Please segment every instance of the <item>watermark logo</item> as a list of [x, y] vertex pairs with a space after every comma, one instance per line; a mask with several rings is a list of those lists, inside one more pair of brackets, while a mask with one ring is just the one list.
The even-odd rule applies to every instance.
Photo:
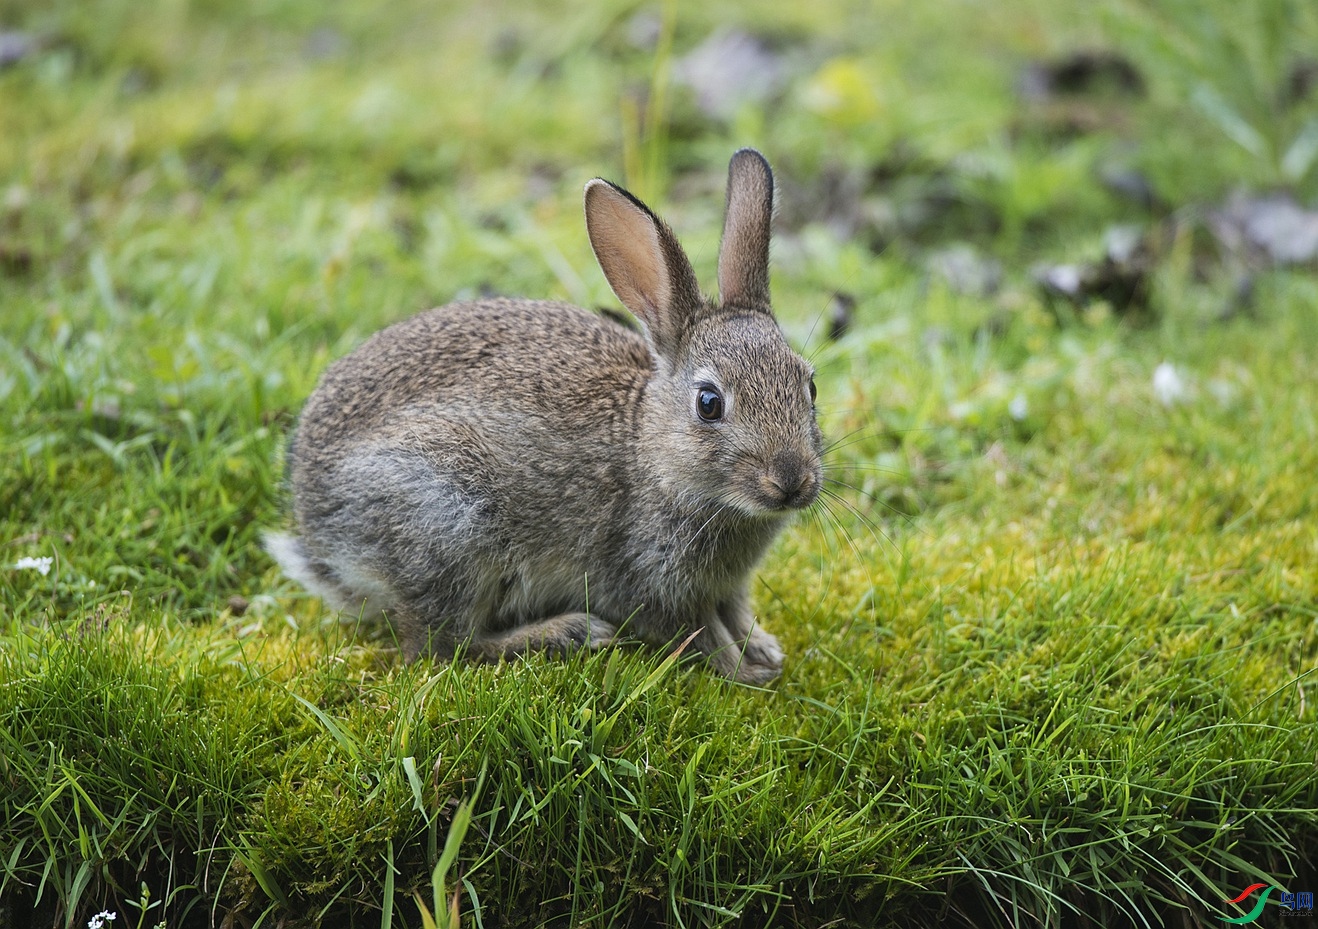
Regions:
[[1225, 923], [1239, 925], [1254, 923], [1261, 915], [1269, 898], [1273, 891], [1280, 891], [1278, 903], [1283, 910], [1295, 915], [1312, 915], [1314, 908], [1313, 892], [1303, 892], [1289, 893], [1282, 891], [1279, 886], [1254, 883], [1247, 887], [1235, 898], [1223, 902], [1228, 905], [1239, 905], [1256, 891], [1262, 888], [1263, 892], [1252, 909], [1244, 915], [1236, 918], [1222, 918]]
[[1237, 898], [1225, 901], [1226, 904], [1239, 904], [1257, 890], [1266, 888], [1253, 909], [1242, 917], [1234, 918], [1223, 917], [1224, 922], [1231, 924], [1246, 924], [1255, 922], [1262, 913], [1267, 900], [1272, 891], [1278, 888], [1260, 883], [1250, 884]]

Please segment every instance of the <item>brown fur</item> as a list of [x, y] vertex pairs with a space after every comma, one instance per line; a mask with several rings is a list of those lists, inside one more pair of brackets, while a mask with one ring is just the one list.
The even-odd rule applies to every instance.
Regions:
[[[811, 370], [787, 345], [769, 310], [767, 265], [773, 177], [759, 153], [744, 150], [733, 157], [719, 275], [722, 304], [702, 299], [688, 261], [669, 229], [628, 193], [597, 179], [586, 188], [587, 227], [602, 268], [621, 301], [645, 324], [641, 334], [566, 303], [503, 299], [451, 304], [391, 326], [330, 367], [303, 411], [289, 457], [297, 536], [271, 533], [266, 544], [290, 574], [343, 610], [386, 613], [410, 656], [427, 650], [494, 660], [536, 649], [558, 651], [608, 644], [619, 629], [659, 646], [700, 628], [693, 644], [720, 674], [759, 683], [778, 675], [783, 657], [775, 639], [756, 625], [746, 592], [753, 567], [792, 512], [813, 502], [820, 488], [820, 438], [809, 394]], [[696, 397], [710, 385], [723, 395], [724, 419], [711, 424], [698, 417]]]

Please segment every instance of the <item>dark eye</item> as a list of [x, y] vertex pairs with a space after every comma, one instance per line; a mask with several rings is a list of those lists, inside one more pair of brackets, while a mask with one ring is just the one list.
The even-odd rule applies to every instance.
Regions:
[[809, 393], [812, 404], [816, 401], [817, 393], [816, 386], [812, 376], [809, 382]]
[[723, 417], [724, 405], [722, 396], [715, 390], [711, 388], [702, 388], [698, 391], [697, 400], [697, 409], [702, 420], [709, 422], [719, 421]]

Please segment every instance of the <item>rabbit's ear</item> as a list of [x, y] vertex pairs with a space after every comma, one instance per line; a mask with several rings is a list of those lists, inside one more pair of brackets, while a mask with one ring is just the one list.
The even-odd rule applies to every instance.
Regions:
[[585, 214], [589, 238], [598, 261], [612, 289], [627, 309], [642, 321], [656, 351], [666, 357], [674, 357], [680, 345], [684, 331], [703, 304], [692, 268], [671, 230], [643, 204], [621, 188], [597, 178], [587, 184], [585, 190]]
[[768, 163], [758, 151], [747, 148], [737, 151], [730, 161], [725, 222], [718, 264], [719, 297], [722, 305], [770, 312], [769, 273], [769, 246], [773, 199], [773, 177]]

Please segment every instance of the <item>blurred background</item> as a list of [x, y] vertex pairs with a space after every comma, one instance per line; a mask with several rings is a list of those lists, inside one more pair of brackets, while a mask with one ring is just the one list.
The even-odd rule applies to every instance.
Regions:
[[[1175, 260], [1189, 285], [1209, 284], [1205, 309], [1229, 311], [1260, 265], [1312, 262], [1317, 237], [1310, 205], [1318, 185], [1318, 8], [1306, 1], [1114, 0], [1087, 4], [942, 2], [589, 3], [253, 2], [8, 2], [0, 3], [0, 171], [6, 183], [0, 251], [6, 289], [113, 254], [127, 302], [204, 303], [210, 315], [261, 317], [276, 330], [350, 307], [373, 323], [483, 287], [600, 300], [605, 294], [586, 252], [577, 203], [584, 180], [603, 173], [672, 215], [706, 273], [712, 262], [724, 164], [735, 146], [760, 146], [776, 167], [781, 188], [777, 257], [790, 282], [880, 299], [888, 280], [872, 270], [914, 268], [983, 298], [1023, 286], [1115, 312], [1157, 310], [1156, 266]], [[279, 272], [258, 273], [251, 250], [277, 249]], [[152, 264], [183, 261], [191, 272], [161, 281]]]

